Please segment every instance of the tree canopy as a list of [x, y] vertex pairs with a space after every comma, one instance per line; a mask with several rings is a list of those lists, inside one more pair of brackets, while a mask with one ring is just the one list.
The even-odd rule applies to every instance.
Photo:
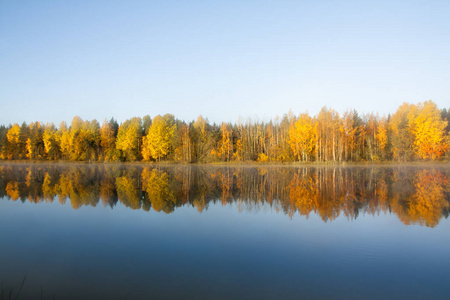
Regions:
[[267, 122], [240, 119], [237, 123], [210, 124], [206, 118], [199, 116], [196, 121], [188, 122], [179, 120], [170, 114], [156, 116], [152, 119], [149, 115], [129, 119], [120, 124], [114, 119], [106, 120], [100, 125], [96, 120], [86, 121], [75, 115], [69, 127], [64, 121], [57, 127], [52, 123], [14, 124], [0, 127], [0, 159], [5, 160], [29, 159], [34, 160], [111, 161], [170, 161], [207, 163], [214, 162], [246, 161], [275, 162], [337, 162], [438, 160], [447, 159], [450, 142], [449, 133], [450, 109], [439, 109], [432, 100], [417, 104], [403, 103], [393, 115], [382, 116], [372, 113], [361, 115], [353, 110], [346, 111], [341, 115], [335, 110], [325, 107], [314, 117], [305, 112], [297, 116], [290, 112]]

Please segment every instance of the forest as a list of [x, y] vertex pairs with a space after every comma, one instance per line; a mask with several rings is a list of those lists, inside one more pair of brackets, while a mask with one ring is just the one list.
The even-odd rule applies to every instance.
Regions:
[[202, 116], [191, 122], [180, 120], [169, 114], [156, 116], [152, 119], [149, 115], [129, 119], [120, 124], [113, 118], [104, 121], [101, 126], [97, 120], [88, 121], [75, 116], [70, 125], [63, 121], [58, 128], [55, 124], [38, 122], [6, 125], [0, 125], [0, 160], [84, 161], [93, 162], [133, 162], [137, 161], [152, 162], [210, 163], [221, 162], [313, 162], [326, 163], [394, 161], [398, 162], [430, 160], [448, 160], [450, 140], [449, 133], [450, 110], [444, 108], [440, 110], [432, 100], [416, 104], [403, 103], [394, 114], [380, 117], [377, 113], [362, 114], [350, 109], [341, 115], [333, 109], [325, 107], [316, 115], [310, 116], [307, 112], [296, 116], [291, 112], [268, 121], [241, 119], [236, 123], [211, 124]]

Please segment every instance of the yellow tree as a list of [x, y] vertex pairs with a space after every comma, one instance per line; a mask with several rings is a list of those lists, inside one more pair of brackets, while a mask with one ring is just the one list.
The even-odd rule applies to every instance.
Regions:
[[47, 156], [47, 159], [52, 160], [58, 159], [60, 156], [60, 152], [59, 145], [60, 137], [54, 124], [50, 123], [45, 125], [45, 128], [43, 136], [44, 149]]
[[57, 134], [58, 134], [59, 146], [60, 151], [63, 157], [63, 158], [68, 159], [70, 154], [70, 133], [67, 124], [63, 120], [60, 125]]
[[376, 137], [377, 144], [381, 154], [381, 158], [385, 159], [387, 155], [388, 135], [388, 124], [387, 120], [385, 117], [381, 118], [378, 125], [379, 125], [377, 130]]
[[234, 151], [233, 156], [234, 160], [238, 161], [242, 161], [242, 143], [240, 139], [237, 139], [236, 143], [235, 144], [235, 153]]
[[292, 150], [296, 159], [304, 161], [309, 161], [314, 152], [316, 141], [316, 129], [312, 119], [308, 114], [305, 113], [300, 115], [297, 121], [290, 127], [289, 134], [289, 142]]
[[45, 151], [44, 147], [43, 138], [44, 129], [40, 122], [33, 122], [35, 123], [31, 123], [28, 127], [29, 131], [28, 137], [26, 141], [26, 151], [27, 149], [26, 156], [30, 159], [40, 159], [44, 157]]
[[228, 125], [226, 123], [222, 123], [220, 131], [221, 135], [221, 138], [219, 142], [217, 150], [214, 152], [217, 156], [218, 157], [225, 161], [229, 161], [231, 159], [233, 152], [232, 132], [228, 129]]
[[177, 132], [178, 141], [178, 146], [175, 150], [175, 159], [179, 161], [186, 162], [191, 162], [192, 145], [190, 135], [190, 129], [189, 125], [185, 124], [181, 124], [181, 125]]
[[377, 139], [377, 135], [379, 123], [379, 116], [372, 113], [369, 114], [364, 118], [366, 119], [365, 126], [366, 129], [365, 144], [367, 147], [366, 153], [364, 153], [366, 158], [373, 161], [377, 161], [381, 159], [378, 155]]
[[143, 146], [142, 153], [143, 159], [147, 161], [153, 159], [160, 161], [161, 158], [169, 154], [170, 147], [172, 138], [174, 134], [175, 130], [175, 125], [170, 123], [167, 118], [158, 115], [153, 119], [152, 124], [149, 129], [147, 136], [144, 137], [143, 142]]
[[17, 143], [19, 142], [20, 132], [20, 126], [17, 124], [15, 124], [8, 130], [7, 135], [8, 142], [13, 143]]
[[117, 122], [112, 118], [109, 122], [105, 119], [100, 130], [100, 145], [102, 149], [103, 155], [103, 159], [106, 161], [115, 161], [119, 159], [119, 155], [115, 147], [117, 133], [118, 131], [118, 126]]
[[354, 111], [346, 111], [343, 116], [341, 125], [340, 130], [342, 134], [343, 154], [344, 160], [353, 160], [355, 152], [356, 144], [356, 140], [357, 126], [355, 126], [355, 115]]
[[315, 119], [317, 140], [316, 151], [317, 155], [316, 156], [318, 161], [327, 161], [331, 160], [336, 161], [339, 157], [339, 152], [340, 154], [338, 140], [339, 136], [341, 120], [338, 113], [332, 109], [330, 109], [323, 107]]
[[70, 132], [69, 147], [70, 159], [73, 160], [81, 160], [82, 152], [83, 141], [85, 138], [84, 129], [83, 131], [84, 123], [80, 116], [75, 116], [72, 120], [69, 132]]
[[403, 103], [397, 110], [394, 115], [390, 119], [389, 126], [390, 126], [392, 141], [392, 147], [394, 158], [398, 159], [399, 161], [403, 161], [411, 159], [413, 155], [413, 149], [414, 137], [413, 133], [411, 129], [411, 120], [413, 120], [417, 110], [417, 106], [407, 103]]
[[10, 146], [10, 151], [8, 151], [8, 159], [11, 159], [18, 158], [19, 154], [18, 154], [20, 139], [21, 129], [19, 125], [18, 124], [14, 124], [7, 132], [6, 136]]
[[193, 143], [194, 152], [193, 150], [194, 160], [198, 162], [204, 160], [207, 156], [209, 152], [208, 145], [209, 147], [208, 121], [200, 115], [197, 119], [192, 125], [192, 132], [191, 132]]
[[445, 130], [447, 125], [447, 121], [442, 121], [441, 114], [435, 103], [430, 100], [418, 105], [417, 113], [410, 122], [410, 126], [414, 137], [414, 150], [417, 156], [424, 159], [430, 158], [434, 159], [438, 158], [444, 154], [448, 147], [445, 140]]
[[126, 120], [119, 128], [116, 143], [116, 149], [120, 150], [122, 151], [124, 160], [129, 161], [134, 161], [138, 159], [140, 155], [141, 142], [142, 138], [142, 131], [141, 120], [138, 116], [129, 120]]
[[266, 149], [267, 155], [270, 159], [274, 159], [275, 158], [274, 155], [276, 147], [276, 131], [272, 121], [266, 126], [267, 144]]
[[100, 141], [100, 126], [96, 120], [88, 121], [83, 121], [79, 116], [75, 116], [72, 121], [70, 131], [70, 156], [71, 160], [98, 160]]

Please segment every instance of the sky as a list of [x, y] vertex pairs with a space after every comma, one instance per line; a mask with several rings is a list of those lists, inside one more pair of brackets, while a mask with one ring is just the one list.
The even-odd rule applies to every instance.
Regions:
[[236, 122], [240, 117], [267, 120], [291, 111], [297, 115], [306, 111], [316, 115], [324, 105], [341, 113], [354, 108], [361, 114], [375, 112], [381, 115], [394, 112], [403, 102], [416, 103], [432, 99], [440, 108], [450, 108], [450, 1], [187, 1], [0, 1], [0, 124], [41, 121], [58, 124], [62, 121], [70, 122], [76, 114], [84, 119], [101, 121], [113, 117], [121, 123], [130, 117], [171, 113], [181, 120], [190, 121], [203, 114], [211, 122]]

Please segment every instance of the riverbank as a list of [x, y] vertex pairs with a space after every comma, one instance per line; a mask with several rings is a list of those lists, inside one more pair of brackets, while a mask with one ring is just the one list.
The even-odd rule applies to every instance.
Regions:
[[402, 162], [388, 161], [378, 162], [374, 161], [356, 162], [268, 162], [246, 161], [219, 162], [205, 163], [186, 163], [173, 161], [153, 162], [145, 162], [141, 161], [131, 162], [100, 162], [78, 161], [71, 161], [61, 160], [55, 161], [33, 160], [0, 160], [0, 164], [46, 164], [65, 165], [69, 164], [76, 165], [119, 165], [142, 166], [207, 166], [230, 167], [279, 167], [283, 166], [306, 167], [325, 167], [334, 166], [338, 167], [353, 166], [404, 166], [445, 166], [450, 165], [450, 161], [446, 160], [436, 161], [414, 161]]

